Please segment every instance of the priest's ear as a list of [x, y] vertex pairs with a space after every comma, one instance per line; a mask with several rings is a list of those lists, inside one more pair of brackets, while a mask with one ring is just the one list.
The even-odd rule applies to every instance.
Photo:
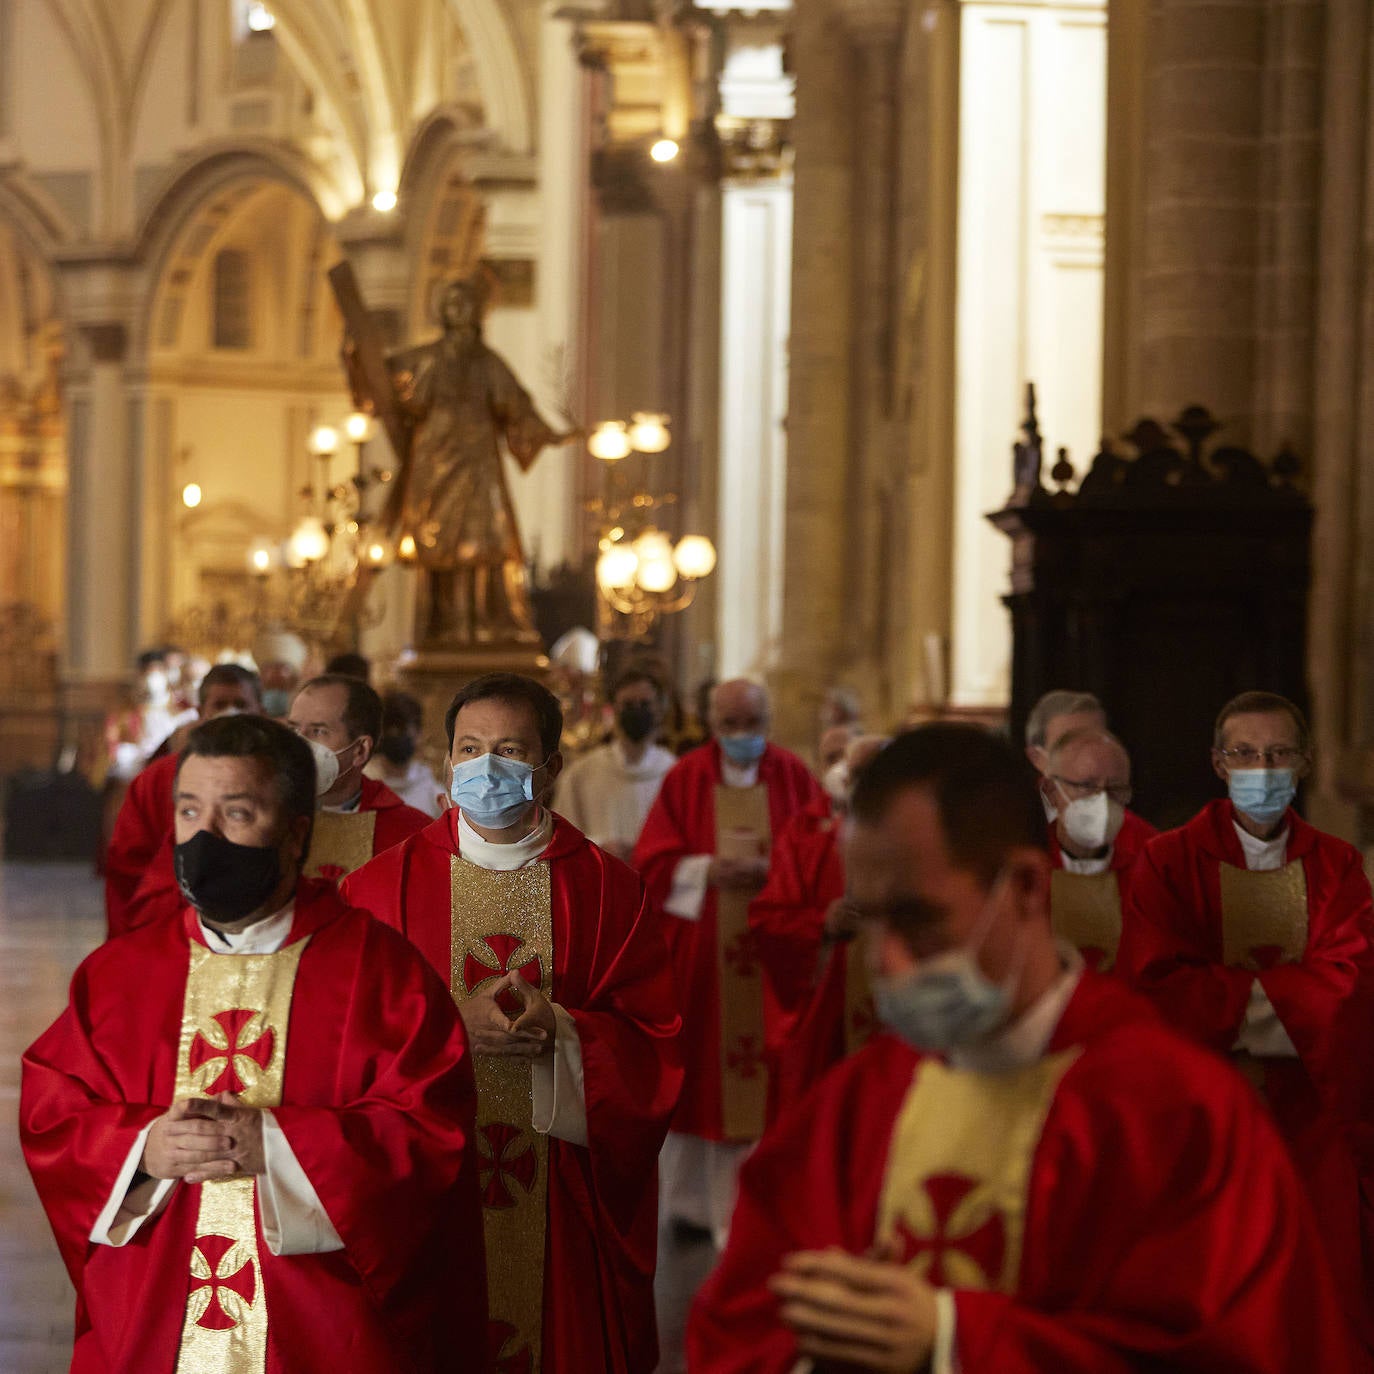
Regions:
[[1021, 845], [1009, 850], [1006, 856], [1003, 869], [1012, 900], [1021, 916], [1050, 920], [1050, 889], [1052, 868], [1047, 853], [1041, 848]]
[[444, 758], [442, 774], [442, 790], [436, 793], [439, 806], [439, 814], [442, 815], [456, 806], [451, 795], [453, 768], [451, 758], [446, 754]]
[[539, 795], [539, 799], [547, 799], [552, 790], [554, 783], [563, 770], [564, 764], [564, 758], [561, 750], [555, 750], [545, 761], [541, 767], [545, 775], [543, 787]]

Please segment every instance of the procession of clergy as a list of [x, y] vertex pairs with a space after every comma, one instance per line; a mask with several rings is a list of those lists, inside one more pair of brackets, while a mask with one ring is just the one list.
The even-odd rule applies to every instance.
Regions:
[[1374, 1249], [1374, 912], [1359, 853], [1291, 809], [1312, 754], [1303, 715], [1282, 697], [1251, 691], [1221, 708], [1209, 747], [1219, 795], [1184, 827], [1161, 834], [1131, 811], [1130, 761], [1097, 699], [1064, 690], [1036, 705], [1024, 749], [971, 725], [931, 724], [881, 739], [844, 726], [823, 735], [821, 776], [771, 741], [766, 691], [742, 679], [713, 689], [707, 742], [677, 758], [657, 744], [666, 698], [650, 670], [628, 670], [613, 686], [614, 738], [564, 770], [560, 703], [536, 680], [492, 673], [459, 689], [443, 720], [448, 762], [432, 819], [365, 772], [386, 730], [382, 700], [362, 679], [330, 673], [305, 683], [272, 719], [255, 673], [223, 664], [200, 683], [200, 722], [138, 776], [123, 803], [107, 860], [110, 936], [76, 971], [67, 1010], [24, 1056], [21, 1114], [25, 1154], [77, 1293], [73, 1370], [86, 1374], [361, 1374], [365, 1371], [651, 1374], [659, 1360], [653, 1289], [659, 1238], [676, 1228], [710, 1236], [721, 1253], [687, 1323], [690, 1371], [1112, 1374], [1116, 1371], [1343, 1371], [1371, 1365]]

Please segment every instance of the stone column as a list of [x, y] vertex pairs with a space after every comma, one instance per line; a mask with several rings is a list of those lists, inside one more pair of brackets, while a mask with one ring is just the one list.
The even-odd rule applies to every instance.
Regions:
[[897, 490], [897, 432], [893, 423], [894, 341], [902, 294], [896, 269], [898, 204], [899, 86], [904, 6], [891, 0], [838, 0], [837, 5], [855, 52], [855, 162], [853, 267], [854, 333], [853, 369], [854, 387], [851, 431], [848, 516], [851, 610], [844, 620], [844, 650], [851, 674], [867, 682], [868, 710], [887, 711], [892, 689], [886, 671], [891, 635], [884, 573], [892, 542], [891, 513]]
[[852, 328], [853, 197], [855, 189], [855, 150], [853, 138], [854, 65], [839, 18], [823, 4], [803, 4], [797, 8], [792, 40], [798, 99], [792, 134], [796, 148], [792, 335], [784, 546], [788, 559], [778, 666], [770, 676], [779, 740], [808, 747], [815, 739], [817, 704], [841, 665], [843, 625], [854, 609], [846, 565], [857, 525], [847, 517], [848, 459], [853, 443], [850, 379]]

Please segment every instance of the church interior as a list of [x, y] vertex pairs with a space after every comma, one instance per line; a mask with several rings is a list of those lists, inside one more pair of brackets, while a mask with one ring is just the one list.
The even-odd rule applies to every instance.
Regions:
[[[444, 771], [443, 711], [455, 688], [489, 670], [532, 673], [560, 696], [569, 758], [609, 738], [611, 688], [628, 665], [652, 664], [671, 703], [663, 740], [670, 750], [709, 738], [707, 692], [742, 677], [767, 687], [773, 740], [819, 768], [824, 725], [851, 720], [880, 735], [932, 722], [973, 723], [1020, 743], [1037, 700], [1057, 688], [1093, 694], [1132, 755], [1136, 809], [1160, 829], [1181, 825], [1218, 792], [1207, 751], [1217, 710], [1251, 688], [1283, 694], [1311, 720], [1311, 761], [1299, 807], [1310, 824], [1374, 855], [1374, 10], [1356, 0], [0, 0], [0, 1097], [0, 1371], [47, 1374], [71, 1358], [71, 1290], [22, 1167], [17, 1135], [21, 1051], [61, 1009], [72, 970], [105, 936], [100, 864], [124, 790], [165, 738], [195, 714], [195, 684], [211, 664], [242, 663], [273, 688], [263, 642], [300, 644], [292, 688], [344, 653], [366, 658], [374, 687], [410, 692], [425, 708], [417, 756]], [[662, 1374], [682, 1369], [685, 1310], [714, 1256], [699, 1234], [660, 1260]], [[477, 356], [497, 405], [477, 421], [463, 365]]]

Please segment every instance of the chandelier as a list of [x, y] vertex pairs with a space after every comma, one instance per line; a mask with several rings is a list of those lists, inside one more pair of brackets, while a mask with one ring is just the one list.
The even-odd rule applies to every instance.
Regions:
[[646, 638], [658, 619], [691, 606], [699, 583], [713, 572], [717, 559], [715, 547], [707, 536], [688, 533], [675, 541], [659, 525], [659, 513], [677, 502], [674, 492], [655, 496], [646, 483], [636, 484], [623, 475], [617, 464], [635, 454], [650, 456], [665, 452], [671, 444], [668, 415], [637, 412], [630, 421], [606, 420], [593, 427], [588, 440], [588, 451], [603, 463], [603, 496], [588, 503], [588, 510], [599, 518], [598, 555], [595, 567], [601, 638], [640, 640]]
[[341, 444], [340, 428], [324, 423], [312, 430], [308, 444], [314, 463], [310, 482], [300, 490], [302, 513], [284, 543], [260, 537], [248, 548], [247, 561], [254, 580], [254, 614], [260, 623], [289, 628], [322, 644], [351, 642], [357, 629], [379, 624], [383, 611], [369, 604], [368, 595], [374, 575], [398, 559], [410, 561], [415, 549], [403, 539], [399, 550], [377, 524], [374, 493], [394, 478], [391, 470], [367, 465], [365, 449], [376, 428], [370, 415], [356, 410], [342, 422], [343, 434], [355, 449], [355, 471], [342, 481], [334, 481], [334, 463]]

